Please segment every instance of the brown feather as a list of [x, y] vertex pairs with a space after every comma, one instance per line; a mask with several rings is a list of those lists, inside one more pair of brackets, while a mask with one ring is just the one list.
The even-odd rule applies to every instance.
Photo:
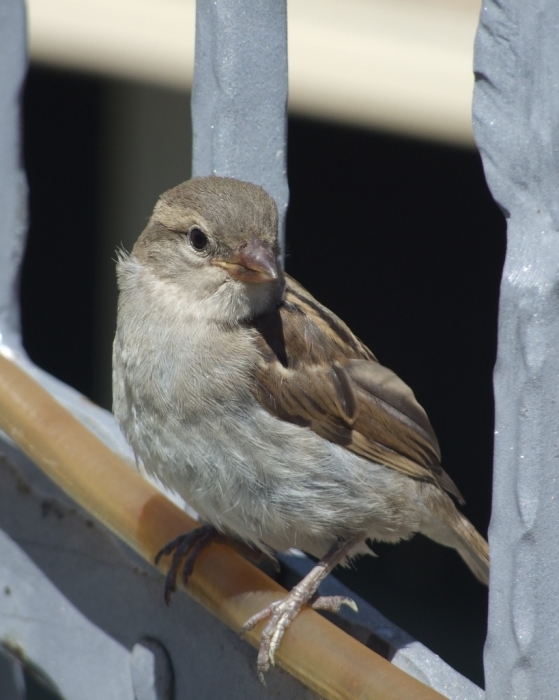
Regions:
[[436, 484], [457, 498], [463, 500], [456, 486], [440, 465], [440, 451], [437, 439], [427, 416], [409, 387], [390, 370], [379, 364], [374, 355], [337, 316], [317, 302], [302, 286], [286, 275], [286, 289], [283, 302], [274, 311], [254, 319], [251, 324], [255, 330], [262, 360], [256, 370], [255, 395], [265, 408], [276, 417], [310, 429], [322, 437], [342, 446], [363, 457], [401, 472], [411, 477]]

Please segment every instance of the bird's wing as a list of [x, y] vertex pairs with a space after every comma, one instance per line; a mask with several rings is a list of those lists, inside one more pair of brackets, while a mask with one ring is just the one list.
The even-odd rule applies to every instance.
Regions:
[[270, 413], [281, 419], [309, 428], [317, 434], [371, 461], [382, 464], [415, 478], [437, 484], [460, 500], [461, 496], [456, 486], [440, 465], [440, 452], [438, 442], [428, 418], [409, 387], [390, 370], [380, 364], [366, 346], [361, 343], [338, 317], [320, 304], [298, 283], [287, 276], [286, 299], [276, 310], [251, 321], [261, 353], [261, 360], [256, 370], [254, 395]]

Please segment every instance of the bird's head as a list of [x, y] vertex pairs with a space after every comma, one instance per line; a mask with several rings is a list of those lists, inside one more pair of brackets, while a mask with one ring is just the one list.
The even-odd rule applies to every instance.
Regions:
[[236, 322], [260, 315], [278, 304], [283, 294], [284, 278], [279, 260], [278, 217], [275, 202], [261, 187], [230, 178], [216, 177], [203, 177], [189, 180], [166, 192], [160, 197], [148, 224], [131, 251], [137, 261], [146, 266], [158, 277], [182, 288], [189, 303], [210, 320], [225, 322]]

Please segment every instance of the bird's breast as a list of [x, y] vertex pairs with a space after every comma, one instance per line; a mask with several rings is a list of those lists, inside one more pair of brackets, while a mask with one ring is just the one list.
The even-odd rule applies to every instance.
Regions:
[[242, 327], [226, 327], [196, 316], [187, 290], [175, 284], [156, 279], [142, 271], [136, 271], [135, 284], [121, 286], [117, 328], [114, 350], [114, 369], [129, 386], [128, 390], [134, 403], [146, 404], [157, 410], [176, 410], [198, 416], [213, 404], [236, 400], [247, 388], [252, 369], [257, 360], [257, 350], [250, 332]]
[[232, 329], [210, 324], [185, 312], [179, 296], [150, 296], [150, 289], [133, 287], [121, 289], [117, 330], [114, 348], [114, 412], [133, 448], [147, 470], [180, 495], [208, 521], [255, 543], [263, 542], [275, 548], [300, 547], [321, 556], [333, 539], [369, 526], [380, 515], [395, 532], [400, 519], [399, 492], [410, 481], [360, 457], [302, 427], [281, 420], [267, 412], [252, 394], [253, 371], [260, 356], [251, 331], [240, 327]]

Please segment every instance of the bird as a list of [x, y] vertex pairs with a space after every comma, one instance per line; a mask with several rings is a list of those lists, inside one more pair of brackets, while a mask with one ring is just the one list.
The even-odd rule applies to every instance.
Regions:
[[410, 388], [354, 335], [346, 324], [282, 269], [276, 203], [261, 186], [228, 177], [195, 177], [162, 194], [131, 252], [119, 251], [117, 266], [119, 297], [113, 355], [113, 413], [146, 473], [180, 496], [200, 515], [201, 527], [165, 545], [157, 557], [173, 555], [165, 586], [165, 597], [168, 603], [181, 567], [186, 581], [201, 550], [212, 541], [224, 539], [254, 552], [274, 553], [296, 548], [317, 558], [317, 565], [285, 596], [246, 621], [243, 632], [265, 619], [256, 668], [262, 681], [286, 630], [303, 606], [338, 611], [343, 604], [356, 607], [351, 598], [318, 596], [318, 585], [338, 563], [346, 565], [359, 555], [372, 553], [368, 542], [398, 542], [419, 533], [456, 550], [479, 581], [489, 583], [489, 545], [454, 503], [464, 502], [456, 485], [442, 467], [439, 445], [429, 419]]

